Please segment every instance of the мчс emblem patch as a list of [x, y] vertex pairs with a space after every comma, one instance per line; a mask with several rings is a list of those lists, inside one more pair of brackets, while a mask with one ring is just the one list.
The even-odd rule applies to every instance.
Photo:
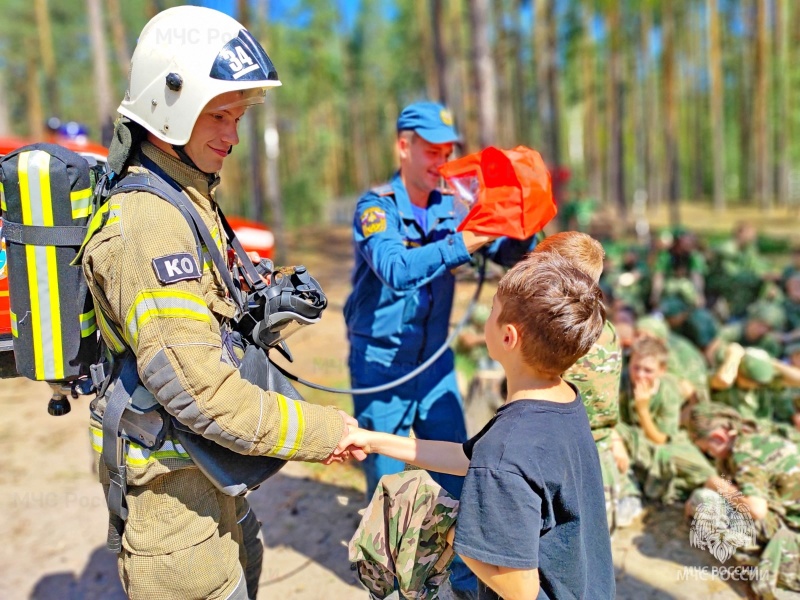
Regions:
[[363, 236], [368, 237], [373, 234], [385, 231], [387, 227], [386, 216], [384, 209], [375, 206], [365, 209], [360, 216], [360, 220]]
[[154, 258], [152, 262], [154, 270], [159, 281], [165, 284], [169, 284], [184, 280], [195, 279], [200, 279], [202, 274], [198, 266], [196, 258], [192, 254], [186, 253], [178, 253], [158, 258]]

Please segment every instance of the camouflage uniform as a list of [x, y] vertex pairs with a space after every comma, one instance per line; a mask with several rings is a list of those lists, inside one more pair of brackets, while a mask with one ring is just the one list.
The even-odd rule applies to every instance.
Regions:
[[652, 334], [666, 342], [668, 348], [667, 367], [667, 373], [679, 379], [689, 382], [695, 390], [698, 402], [706, 402], [710, 401], [709, 375], [705, 357], [693, 343], [685, 337], [669, 330], [667, 324], [663, 321], [654, 317], [643, 317], [636, 322], [637, 330]]
[[741, 249], [734, 240], [729, 240], [718, 248], [711, 263], [707, 280], [707, 289], [711, 295], [724, 298], [727, 303], [730, 317], [740, 317], [744, 315], [748, 306], [757, 299], [762, 287], [763, 281], [762, 277], [767, 270], [766, 266], [759, 254], [755, 244], [749, 244]]
[[453, 548], [446, 543], [447, 531], [454, 525], [458, 512], [459, 502], [433, 480], [425, 470], [412, 470], [382, 477], [354, 535], [348, 545], [348, 559], [355, 563], [359, 579], [369, 592], [371, 599], [384, 599], [398, 591], [400, 598], [425, 600], [438, 598], [439, 588], [449, 577], [448, 567], [454, 556]]
[[776, 377], [776, 371], [767, 352], [759, 348], [747, 348], [739, 366], [739, 374], [760, 385], [752, 389], [745, 389], [735, 384], [727, 389], [712, 391], [712, 397], [715, 402], [734, 408], [743, 418], [755, 421], [763, 431], [775, 433], [796, 442], [800, 442], [800, 434], [791, 421], [794, 412], [795, 390], [784, 385], [780, 377]]
[[607, 321], [603, 331], [589, 352], [564, 373], [564, 379], [575, 384], [580, 391], [589, 420], [600, 458], [609, 528], [613, 524], [615, 502], [619, 497], [622, 480], [611, 451], [611, 434], [619, 418], [619, 394], [622, 366], [622, 354], [619, 339], [611, 321]]
[[623, 422], [616, 427], [627, 447], [636, 479], [641, 483], [643, 492], [647, 498], [661, 501], [666, 504], [686, 497], [695, 489], [703, 485], [716, 471], [705, 457], [689, 439], [685, 432], [679, 429], [680, 411], [683, 401], [677, 379], [665, 374], [661, 379], [658, 389], [649, 402], [650, 413], [656, 427], [669, 438], [664, 444], [654, 444], [639, 426], [638, 417], [634, 408], [632, 392], [627, 385], [623, 387], [624, 392], [621, 404], [621, 418]]
[[768, 512], [765, 519], [755, 522], [757, 547], [745, 549], [751, 556], [745, 555], [744, 560], [758, 564], [760, 574], [768, 574], [753, 583], [753, 589], [760, 595], [771, 597], [779, 586], [800, 592], [800, 454], [796, 444], [771, 433], [760, 431], [754, 421], [745, 419], [734, 410], [716, 403], [693, 408], [688, 430], [693, 439], [704, 439], [718, 427], [737, 432], [729, 457], [718, 461], [721, 474], [729, 478], [744, 496], [762, 498], [768, 502]]

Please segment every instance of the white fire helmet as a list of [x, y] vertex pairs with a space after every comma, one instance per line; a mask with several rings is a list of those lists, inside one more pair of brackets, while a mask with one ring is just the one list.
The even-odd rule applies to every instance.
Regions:
[[275, 67], [264, 49], [238, 21], [216, 10], [193, 6], [180, 6], [163, 11], [150, 20], [141, 33], [132, 57], [128, 89], [117, 112], [141, 125], [158, 138], [172, 145], [181, 146], [188, 142], [198, 116], [210, 100], [226, 92], [239, 92], [238, 99], [220, 109], [263, 103], [266, 89], [281, 85]]

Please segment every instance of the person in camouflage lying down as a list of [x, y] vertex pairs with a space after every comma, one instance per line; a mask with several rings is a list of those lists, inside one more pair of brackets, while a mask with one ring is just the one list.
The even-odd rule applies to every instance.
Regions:
[[716, 477], [710, 478], [703, 490], [696, 491], [687, 503], [687, 513], [696, 514], [703, 505], [711, 501], [709, 497], [715, 489], [721, 498], [733, 498], [735, 511], [751, 516], [757, 545], [753, 547], [742, 546], [736, 556], [742, 561], [758, 565], [759, 577], [751, 583], [754, 592], [763, 598], [773, 598], [778, 587], [800, 592], [800, 453], [796, 444], [775, 434], [759, 430], [756, 422], [744, 418], [733, 408], [713, 402], [694, 406], [691, 412], [687, 429], [699, 448], [717, 460], [720, 474], [731, 481]]

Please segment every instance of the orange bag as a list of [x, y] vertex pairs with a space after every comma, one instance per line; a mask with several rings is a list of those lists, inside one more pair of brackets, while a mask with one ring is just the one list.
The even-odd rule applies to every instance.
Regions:
[[539, 232], [556, 214], [557, 210], [552, 191], [551, 176], [538, 152], [523, 146], [518, 146], [508, 151], [491, 147], [444, 164], [438, 170], [456, 194], [456, 216], [463, 216], [457, 231], [466, 230], [481, 234], [526, 239]]

